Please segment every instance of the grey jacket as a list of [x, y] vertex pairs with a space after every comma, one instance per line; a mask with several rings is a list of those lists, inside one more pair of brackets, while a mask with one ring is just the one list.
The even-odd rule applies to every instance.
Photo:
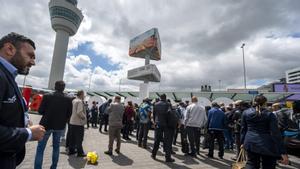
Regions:
[[193, 103], [187, 107], [186, 112], [186, 117], [184, 123], [185, 126], [196, 127], [197, 127], [201, 128], [206, 126], [207, 122], [207, 116], [204, 108], [200, 105], [196, 103]]
[[111, 103], [109, 107], [108, 106], [109, 120], [109, 126], [116, 127], [121, 127], [124, 125], [122, 124], [124, 111], [125, 110], [124, 106], [120, 103]]
[[85, 120], [87, 120], [86, 116], [86, 112], [84, 104], [82, 100], [76, 97], [72, 102], [73, 107], [72, 108], [72, 113], [69, 124], [83, 126], [85, 125], [87, 121]]

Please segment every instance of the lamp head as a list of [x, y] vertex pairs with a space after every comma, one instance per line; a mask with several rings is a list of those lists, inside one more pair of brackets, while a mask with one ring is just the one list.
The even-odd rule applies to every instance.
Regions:
[[244, 48], [245, 44], [244, 42], [241, 47], [242, 48]]

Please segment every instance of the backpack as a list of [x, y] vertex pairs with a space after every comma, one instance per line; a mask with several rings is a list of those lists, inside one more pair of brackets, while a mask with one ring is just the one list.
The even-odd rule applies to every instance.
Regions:
[[168, 112], [167, 113], [167, 118], [166, 123], [167, 121], [167, 126], [170, 128], [176, 128], [179, 120], [178, 115], [176, 109], [170, 108]]
[[176, 112], [178, 119], [183, 119], [183, 115], [180, 108], [178, 107], [176, 110]]
[[142, 104], [139, 109], [139, 114], [138, 112], [139, 116], [139, 119], [141, 123], [148, 123], [150, 119], [149, 120], [148, 113], [148, 112], [150, 108], [150, 106], [146, 104]]

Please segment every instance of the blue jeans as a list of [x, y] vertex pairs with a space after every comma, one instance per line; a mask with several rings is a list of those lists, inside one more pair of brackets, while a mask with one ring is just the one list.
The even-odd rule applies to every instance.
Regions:
[[225, 143], [225, 149], [233, 149], [233, 144], [234, 142], [232, 132], [230, 129], [224, 129]]
[[52, 132], [53, 136], [53, 145], [52, 160], [52, 164], [50, 168], [52, 169], [56, 169], [59, 158], [59, 154], [60, 150], [59, 151], [60, 143], [60, 138], [62, 134], [63, 130], [47, 130], [42, 140], [38, 142], [38, 144], [36, 152], [34, 167], [34, 169], [42, 169], [43, 159], [44, 151], [47, 144], [47, 142]]

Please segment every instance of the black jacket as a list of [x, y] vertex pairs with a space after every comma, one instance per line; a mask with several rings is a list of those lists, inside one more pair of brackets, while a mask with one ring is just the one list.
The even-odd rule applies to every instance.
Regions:
[[234, 123], [234, 133], [240, 133], [241, 127], [241, 122], [242, 110], [238, 109], [234, 109], [233, 112], [232, 119], [229, 119], [229, 121], [233, 121]]
[[11, 161], [12, 159], [16, 160], [17, 165], [22, 162], [25, 154], [25, 144], [27, 140], [28, 136], [28, 132], [24, 127], [24, 112], [27, 111], [23, 98], [13, 77], [0, 62], [0, 160], [0, 166], [3, 166], [1, 162], [5, 163]]
[[44, 126], [46, 130], [51, 130], [49, 129], [56, 130], [63, 130], [70, 117], [72, 113], [72, 102], [71, 98], [67, 96], [63, 93], [58, 92], [54, 92], [54, 93], [44, 95], [41, 104], [39, 108], [39, 114], [43, 115], [40, 121], [40, 125]]
[[282, 133], [289, 128], [289, 126], [288, 121], [289, 123], [290, 113], [291, 113], [290, 109], [284, 108], [281, 109], [275, 112], [275, 114], [277, 117], [278, 121], [278, 125], [279, 129]]
[[270, 156], [280, 157], [281, 155], [286, 153], [283, 143], [281, 135], [277, 125], [277, 120], [275, 114], [266, 110], [262, 111], [261, 115], [257, 115], [255, 108], [249, 108], [243, 112], [242, 119], [241, 142], [244, 146], [245, 150], [252, 152]]
[[155, 121], [156, 124], [160, 127], [166, 127], [167, 125], [168, 111], [169, 111], [171, 107], [170, 107], [171, 105], [166, 101], [160, 101], [154, 105], [153, 110], [153, 114]]

